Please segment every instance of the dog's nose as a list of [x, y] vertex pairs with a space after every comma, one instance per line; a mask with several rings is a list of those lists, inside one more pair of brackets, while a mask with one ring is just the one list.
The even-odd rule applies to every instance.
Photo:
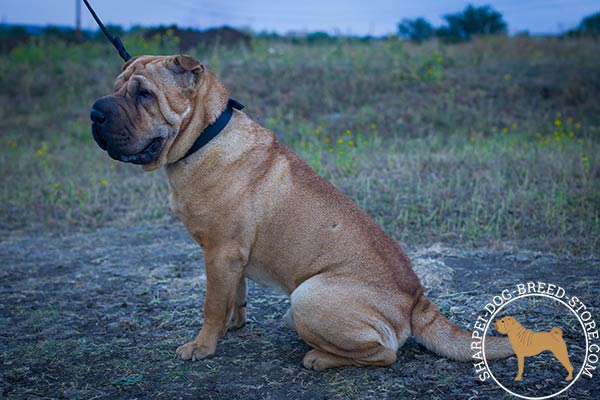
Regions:
[[99, 125], [103, 124], [106, 120], [106, 116], [102, 112], [97, 110], [98, 109], [93, 108], [90, 114], [91, 121]]

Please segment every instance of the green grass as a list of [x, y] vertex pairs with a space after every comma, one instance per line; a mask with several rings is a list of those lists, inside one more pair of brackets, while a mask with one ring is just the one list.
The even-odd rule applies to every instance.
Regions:
[[[393, 40], [371, 43], [344, 40], [320, 45], [297, 44], [261, 39], [255, 40], [251, 49], [215, 49], [190, 52], [219, 74], [235, 98], [246, 104], [246, 114], [273, 131], [324, 177], [331, 180], [370, 214], [394, 237], [407, 245], [442, 241], [459, 245], [484, 246], [507, 242], [534, 249], [567, 252], [585, 256], [600, 254], [600, 95], [599, 43], [582, 39], [489, 38], [450, 47], [434, 42], [416, 46]], [[144, 173], [140, 168], [111, 161], [92, 141], [88, 120], [89, 107], [96, 98], [109, 93], [121, 64], [113, 49], [105, 43], [79, 45], [33, 42], [0, 59], [0, 172], [3, 182], [0, 195], [3, 231], [58, 231], [95, 228], [108, 225], [125, 226], [143, 221], [173, 221], [167, 205], [168, 191], [163, 172]], [[172, 40], [144, 42], [138, 38], [124, 38], [131, 53], [175, 54], [177, 44]]]

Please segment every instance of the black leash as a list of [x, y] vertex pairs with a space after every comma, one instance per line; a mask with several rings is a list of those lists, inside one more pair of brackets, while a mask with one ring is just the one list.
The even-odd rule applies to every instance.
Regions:
[[118, 36], [114, 37], [109, 33], [87, 0], [83, 0], [86, 6], [90, 12], [92, 16], [102, 31], [108, 39], [118, 51], [122, 59], [127, 62], [132, 58], [125, 48], [121, 40]]
[[233, 115], [233, 110], [243, 110], [244, 105], [235, 100], [230, 98], [228, 101], [226, 108], [216, 120], [210, 125], [205, 128], [189, 150], [182, 158], [177, 161], [177, 163], [200, 149], [210, 142], [213, 138], [217, 136], [227, 124]]
[[[230, 98], [225, 109], [215, 122], [205, 128], [189, 150], [179, 161], [180, 161], [197, 151], [209, 142], [222, 131], [232, 117], [234, 109], [240, 110], [244, 109], [244, 105], [235, 100]], [[87, 0], [83, 0], [90, 13], [100, 28], [107, 38], [119, 52], [119, 54], [124, 61], [128, 61], [132, 58], [125, 48], [121, 40], [118, 36], [114, 37], [109, 33]]]

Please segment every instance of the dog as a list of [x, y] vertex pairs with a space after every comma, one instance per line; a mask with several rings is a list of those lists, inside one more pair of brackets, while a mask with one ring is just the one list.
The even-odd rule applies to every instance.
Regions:
[[[290, 297], [291, 307], [284, 319], [313, 348], [302, 360], [306, 368], [320, 370], [341, 366], [388, 366], [396, 360], [398, 349], [412, 334], [427, 348], [440, 355], [457, 360], [471, 360], [471, 334], [457, 327], [440, 314], [439, 308], [428, 299], [403, 250], [366, 213], [279, 141], [272, 132], [253, 121], [237, 107], [232, 108], [228, 91], [218, 78], [199, 61], [187, 55], [172, 56], [138, 56], [125, 63], [115, 83], [113, 94], [98, 99], [91, 108], [92, 132], [98, 145], [114, 159], [142, 165], [145, 171], [165, 167], [170, 189], [170, 206], [203, 250], [206, 275], [206, 290], [203, 325], [196, 339], [177, 348], [176, 357], [185, 360], [199, 360], [214, 354], [219, 340], [228, 330], [242, 327], [246, 320], [246, 278], [278, 289]], [[488, 338], [488, 358], [502, 358], [514, 354], [506, 337]], [[212, 139], [196, 150], [205, 136]], [[215, 135], [217, 124], [223, 128]]]
[[570, 381], [573, 379], [573, 367], [569, 358], [566, 344], [562, 336], [563, 332], [560, 328], [556, 327], [547, 332], [536, 332], [523, 327], [516, 319], [510, 316], [506, 316], [496, 321], [495, 324], [496, 329], [499, 333], [507, 335], [518, 360], [518, 373], [514, 381], [521, 381], [524, 369], [524, 358], [537, 355], [546, 350], [551, 351], [554, 356], [564, 367], [568, 373], [565, 380]]

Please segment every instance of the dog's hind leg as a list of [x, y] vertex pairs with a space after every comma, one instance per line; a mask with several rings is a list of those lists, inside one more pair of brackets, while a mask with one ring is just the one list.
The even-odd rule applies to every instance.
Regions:
[[369, 299], [356, 292], [348, 289], [352, 287], [332, 280], [325, 282], [316, 277], [303, 283], [291, 295], [293, 322], [300, 337], [315, 348], [307, 353], [303, 361], [305, 367], [317, 370], [349, 365], [358, 366], [388, 366], [396, 360], [396, 351], [411, 333], [407, 330], [399, 336], [376, 308], [369, 305]]
[[372, 360], [368, 361], [357, 359], [343, 357], [318, 349], [313, 349], [306, 354], [303, 360], [304, 367], [308, 369], [313, 369], [318, 371], [326, 369], [344, 366], [355, 366], [359, 367], [366, 366], [390, 366], [396, 359], [396, 353], [388, 349], [383, 350], [385, 353], [381, 359], [374, 361]]
[[573, 379], [573, 367], [568, 356], [566, 344], [563, 340], [559, 345], [555, 346], [555, 348], [551, 350], [556, 359], [564, 366], [568, 373], [565, 380], [570, 381]]
[[292, 313], [291, 307], [285, 314], [283, 318], [285, 323], [288, 328], [294, 331], [297, 331], [293, 318]]

